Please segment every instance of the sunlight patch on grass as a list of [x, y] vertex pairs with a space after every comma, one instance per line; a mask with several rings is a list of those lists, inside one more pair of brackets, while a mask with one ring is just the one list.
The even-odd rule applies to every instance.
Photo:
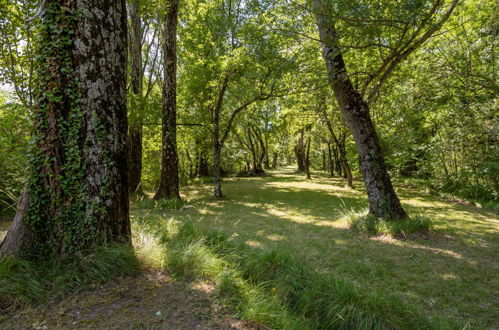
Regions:
[[[211, 185], [184, 187], [183, 195], [197, 208], [188, 212], [174, 211], [167, 214], [181, 221], [195, 221], [202, 230], [222, 230], [234, 241], [251, 242], [260, 249], [281, 248], [294, 253], [311, 264], [318, 272], [326, 274], [333, 272], [352, 280], [361, 286], [392, 293], [429, 316], [436, 314], [449, 316], [465, 324], [469, 321], [476, 327], [492, 328], [499, 327], [495, 318], [494, 293], [499, 285], [499, 263], [496, 257], [499, 253], [499, 225], [497, 215], [482, 209], [451, 203], [423, 192], [401, 188], [397, 189], [403, 205], [410, 214], [417, 214], [431, 219], [434, 227], [431, 234], [400, 241], [387, 236], [370, 237], [356, 234], [348, 230], [346, 221], [339, 214], [342, 209], [364, 210], [368, 205], [361, 182], [355, 181], [356, 190], [343, 190], [344, 180], [336, 178], [316, 177], [307, 182], [302, 175], [294, 173], [288, 168], [271, 172], [272, 176], [257, 180], [247, 179], [226, 181], [223, 186], [227, 199], [220, 202], [213, 199]], [[455, 274], [456, 280], [445, 280], [442, 274]], [[287, 238], [278, 241], [267, 238], [276, 234]], [[314, 189], [300, 188], [308, 185]], [[195, 189], [197, 194], [191, 194], [191, 189]]]

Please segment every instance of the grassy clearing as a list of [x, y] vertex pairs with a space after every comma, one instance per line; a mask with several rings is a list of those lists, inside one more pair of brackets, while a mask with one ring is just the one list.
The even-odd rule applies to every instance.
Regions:
[[306, 329], [311, 328], [452, 328], [469, 326], [473, 328], [498, 328], [496, 319], [498, 282], [498, 220], [494, 214], [481, 209], [447, 202], [433, 196], [405, 188], [397, 190], [410, 214], [432, 220], [433, 228], [429, 235], [400, 240], [385, 236], [369, 236], [351, 231], [344, 210], [363, 211], [367, 205], [363, 191], [346, 188], [342, 180], [316, 176], [310, 182], [286, 169], [273, 172], [273, 177], [229, 179], [223, 184], [227, 198], [219, 202], [211, 197], [211, 186], [202, 183], [186, 187], [183, 204], [168, 202], [160, 204], [145, 199], [133, 205], [133, 227], [135, 255], [112, 250], [70, 263], [58, 261], [42, 264], [6, 259], [0, 264], [0, 295], [2, 303], [20, 305], [41, 301], [86, 287], [91, 283], [108, 280], [118, 274], [134, 273], [139, 268], [165, 269], [187, 281], [208, 280], [215, 284], [218, 302], [237, 311], [240, 317], [274, 328]]
[[166, 222], [161, 218], [150, 214], [136, 220], [134, 232], [138, 234], [137, 247], [139, 251], [157, 250], [161, 253], [143, 253], [143, 262], [156, 267], [160, 265], [170, 272], [188, 280], [207, 279], [214, 282], [218, 291], [218, 297], [223, 305], [237, 311], [240, 318], [275, 328], [300, 329], [377, 329], [398, 328], [431, 329], [452, 329], [458, 326], [442, 319], [430, 319], [410, 306], [405, 305], [394, 295], [385, 296], [372, 290], [365, 290], [348, 281], [331, 274], [321, 274], [312, 270], [307, 263], [278, 248], [264, 251], [250, 247], [232, 239], [222, 232], [213, 231], [203, 234], [190, 222], [181, 222], [171, 219]]
[[[347, 209], [363, 210], [368, 206], [363, 190], [347, 188], [343, 180], [315, 175], [313, 180], [309, 181], [287, 169], [272, 172], [272, 177], [227, 179], [224, 183], [225, 201], [216, 201], [211, 196], [211, 186], [202, 184], [185, 187], [183, 197], [186, 203], [195, 207], [179, 211], [133, 208], [134, 217], [156, 216], [163, 219], [172, 217], [181, 222], [192, 222], [203, 231], [219, 230], [227, 234], [231, 240], [239, 244], [264, 251], [276, 248], [290, 253], [307, 262], [313, 271], [325, 275], [331, 274], [382, 296], [392, 296], [424, 315], [429, 319], [435, 319], [441, 316], [455, 320], [462, 325], [470, 324], [474, 327], [494, 328], [499, 326], [495, 317], [497, 309], [496, 297], [498, 289], [499, 222], [495, 214], [482, 209], [452, 203], [416, 190], [399, 187], [398, 192], [404, 205], [410, 214], [432, 219], [433, 227], [429, 236], [400, 240], [384, 236], [373, 237], [352, 232], [344, 213]], [[356, 181], [357, 188], [363, 184]]]

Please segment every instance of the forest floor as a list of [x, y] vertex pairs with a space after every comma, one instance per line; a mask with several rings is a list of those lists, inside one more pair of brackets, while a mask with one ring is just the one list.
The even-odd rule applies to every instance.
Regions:
[[[230, 178], [224, 180], [223, 187], [226, 198], [218, 201], [211, 197], [211, 184], [196, 184], [182, 188], [184, 201], [193, 207], [170, 210], [158, 208], [144, 208], [145, 204], [137, 203], [132, 206], [132, 217], [139, 218], [151, 213], [166, 218], [194, 222], [198, 228], [209, 230], [217, 229], [255, 249], [282, 248], [301, 257], [321, 273], [334, 273], [355, 283], [361, 288], [397, 296], [429, 317], [439, 315], [458, 321], [463, 327], [469, 322], [475, 327], [499, 328], [497, 317], [499, 290], [499, 222], [497, 215], [484, 209], [453, 203], [403, 185], [397, 185], [397, 191], [406, 209], [413, 215], [421, 215], [432, 219], [435, 228], [427, 235], [418, 235], [405, 239], [396, 239], [386, 236], [370, 237], [349, 230], [345, 214], [352, 210], [359, 211], [368, 207], [362, 182], [355, 181], [355, 189], [346, 188], [344, 179], [332, 178], [316, 172], [312, 180], [306, 180], [303, 175], [294, 173], [292, 168], [270, 171], [270, 176], [261, 178]], [[100, 328], [121, 328], [125, 327], [182, 329], [247, 328], [251, 326], [235, 319], [228, 312], [213, 302], [213, 288], [206, 282], [190, 284], [175, 280], [163, 273], [148, 270], [136, 278], [122, 278], [102, 287], [65, 298], [61, 301], [22, 310], [0, 324], [0, 328], [53, 326], [65, 328], [95, 327]], [[0, 236], [4, 235], [6, 227], [1, 225]]]
[[220, 306], [214, 303], [212, 297], [214, 290], [214, 286], [207, 282], [199, 282], [191, 284], [176, 280], [162, 272], [148, 270], [137, 276], [119, 278], [105, 285], [69, 296], [43, 305], [22, 309], [0, 323], [0, 329], [180, 329], [252, 329], [247, 323], [236, 319]]

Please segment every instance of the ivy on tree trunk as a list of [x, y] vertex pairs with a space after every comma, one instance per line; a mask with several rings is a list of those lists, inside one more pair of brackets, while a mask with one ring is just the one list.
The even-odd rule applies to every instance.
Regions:
[[26, 190], [23, 195], [13, 224], [0, 248], [0, 254], [34, 254], [41, 255], [54, 254], [67, 255], [112, 242], [130, 243], [131, 234], [129, 216], [127, 176], [127, 116], [125, 98], [127, 43], [126, 15], [125, 2], [121, 0], [48, 0], [41, 20], [40, 33], [41, 37], [36, 76], [34, 118], [34, 147], [30, 159], [31, 171]]

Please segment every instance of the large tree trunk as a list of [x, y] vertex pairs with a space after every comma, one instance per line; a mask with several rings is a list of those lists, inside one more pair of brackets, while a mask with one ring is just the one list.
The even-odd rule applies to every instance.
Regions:
[[143, 88], [143, 80], [142, 57], [141, 44], [143, 35], [140, 11], [140, 5], [136, 2], [132, 1], [129, 6], [130, 22], [130, 37], [131, 77], [131, 105], [129, 121], [128, 142], [129, 149], [128, 154], [128, 168], [129, 193], [141, 193], [140, 185], [142, 169], [142, 136], [143, 98], [142, 94]]
[[314, 0], [314, 9], [316, 13], [317, 23], [322, 46], [322, 52], [328, 73], [328, 77], [337, 101], [347, 125], [351, 130], [358, 150], [360, 168], [362, 172], [368, 195], [370, 207], [370, 214], [379, 217], [394, 220], [407, 217], [394, 190], [386, 168], [378, 137], [371, 119], [368, 106], [361, 96], [355, 89], [348, 75], [342, 54], [338, 42], [338, 37], [331, 17], [321, 14], [324, 9], [321, 0]]
[[180, 199], [179, 188], [179, 176], [177, 146], [176, 135], [176, 42], [177, 27], [178, 7], [178, 0], [173, 0], [168, 3], [167, 13], [165, 18], [164, 33], [164, 75], [162, 115], [162, 164], [160, 182], [158, 189], [154, 197], [155, 199], [166, 198], [175, 198]]
[[40, 34], [41, 39], [38, 62], [38, 76], [40, 80], [36, 90], [36, 104], [34, 108], [35, 140], [27, 189], [23, 194], [14, 222], [0, 249], [0, 255], [11, 254], [71, 254], [111, 242], [130, 242], [131, 235], [129, 217], [127, 174], [127, 151], [126, 134], [127, 130], [126, 95], [126, 71], [127, 39], [125, 2], [121, 0], [49, 0], [46, 4]]

